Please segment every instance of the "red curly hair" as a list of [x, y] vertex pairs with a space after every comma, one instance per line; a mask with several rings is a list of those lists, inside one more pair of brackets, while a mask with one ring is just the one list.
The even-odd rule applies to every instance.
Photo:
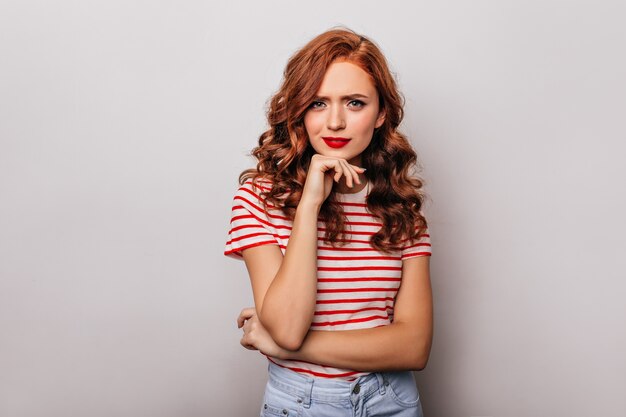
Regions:
[[[311, 146], [304, 125], [304, 115], [316, 96], [328, 67], [336, 60], [344, 60], [357, 65], [371, 76], [378, 93], [380, 110], [385, 112], [384, 124], [375, 130], [371, 143], [361, 154], [366, 177], [370, 184], [370, 191], [367, 200], [367, 210], [381, 221], [382, 228], [369, 239], [373, 248], [386, 253], [399, 249], [404, 242], [417, 240], [428, 226], [421, 210], [425, 196], [421, 189], [424, 183], [410, 172], [416, 168], [417, 156], [406, 137], [397, 130], [403, 118], [404, 100], [389, 69], [385, 58], [380, 49], [371, 40], [348, 29], [342, 28], [327, 31], [314, 38], [290, 58], [285, 69], [281, 87], [271, 99], [267, 115], [270, 128], [259, 137], [258, 145], [250, 152], [258, 161], [256, 168], [243, 171], [238, 178], [241, 185], [248, 179], [262, 179], [271, 182], [271, 191], [258, 190], [262, 197], [265, 211], [268, 203], [280, 208], [289, 219], [293, 220], [302, 192], [311, 159], [315, 152]], [[334, 189], [320, 209], [320, 220], [325, 223], [325, 241], [332, 245], [340, 245], [344, 239], [346, 218], [336, 201]]]

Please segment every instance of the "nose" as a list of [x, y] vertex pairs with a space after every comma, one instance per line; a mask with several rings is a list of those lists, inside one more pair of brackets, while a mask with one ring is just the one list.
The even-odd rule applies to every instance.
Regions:
[[345, 118], [341, 106], [334, 106], [328, 114], [327, 124], [328, 130], [340, 130], [345, 128]]

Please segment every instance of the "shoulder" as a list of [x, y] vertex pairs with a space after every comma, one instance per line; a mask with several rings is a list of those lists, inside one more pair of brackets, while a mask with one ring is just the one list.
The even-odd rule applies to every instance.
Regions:
[[272, 182], [268, 180], [256, 178], [254, 179], [247, 179], [244, 183], [239, 185], [235, 195], [235, 199], [239, 198], [251, 198], [256, 201], [262, 201], [262, 194], [272, 189]]
[[280, 202], [277, 206], [274, 200], [266, 200], [266, 193], [272, 189], [272, 181], [266, 179], [257, 178], [253, 179], [246, 179], [238, 188], [234, 196], [232, 203], [234, 208], [244, 208], [250, 211], [254, 211], [259, 213], [278, 212], [280, 211]]

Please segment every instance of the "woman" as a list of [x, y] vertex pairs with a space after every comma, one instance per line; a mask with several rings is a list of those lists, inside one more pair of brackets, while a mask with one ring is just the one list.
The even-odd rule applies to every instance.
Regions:
[[262, 134], [253, 154], [258, 160], [257, 168], [244, 171], [239, 178], [240, 186], [234, 198], [231, 225], [225, 255], [246, 260], [256, 307], [243, 310], [237, 320], [244, 333], [241, 344], [248, 349], [257, 349], [267, 357], [269, 376], [260, 415], [299, 416], [422, 416], [422, 409], [412, 370], [420, 370], [427, 364], [432, 338], [432, 299], [429, 274], [430, 241], [422, 211], [422, 182], [410, 174], [417, 157], [406, 138], [397, 129], [403, 117], [402, 100], [382, 53], [372, 41], [347, 29], [333, 29], [316, 37], [291, 57], [287, 65], [282, 86], [272, 99], [268, 113], [269, 130]]

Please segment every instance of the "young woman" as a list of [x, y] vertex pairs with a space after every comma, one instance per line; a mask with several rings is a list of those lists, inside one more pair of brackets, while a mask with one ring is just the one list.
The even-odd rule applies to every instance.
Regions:
[[243, 309], [237, 321], [244, 333], [241, 344], [248, 349], [257, 349], [267, 357], [269, 376], [261, 409], [261, 416], [422, 416], [422, 408], [412, 371], [425, 368], [432, 340], [432, 299], [429, 274], [430, 239], [421, 210], [423, 201], [422, 182], [412, 174], [417, 156], [404, 135], [397, 130], [403, 116], [403, 102], [383, 55], [372, 41], [347, 29], [334, 29], [317, 36], [289, 59], [281, 88], [271, 100], [268, 113], [269, 130], [262, 134], [252, 153], [258, 160], [257, 168], [244, 171], [239, 178], [240, 186], [233, 200], [231, 225], [225, 255], [244, 260], [250, 276], [255, 307]]

